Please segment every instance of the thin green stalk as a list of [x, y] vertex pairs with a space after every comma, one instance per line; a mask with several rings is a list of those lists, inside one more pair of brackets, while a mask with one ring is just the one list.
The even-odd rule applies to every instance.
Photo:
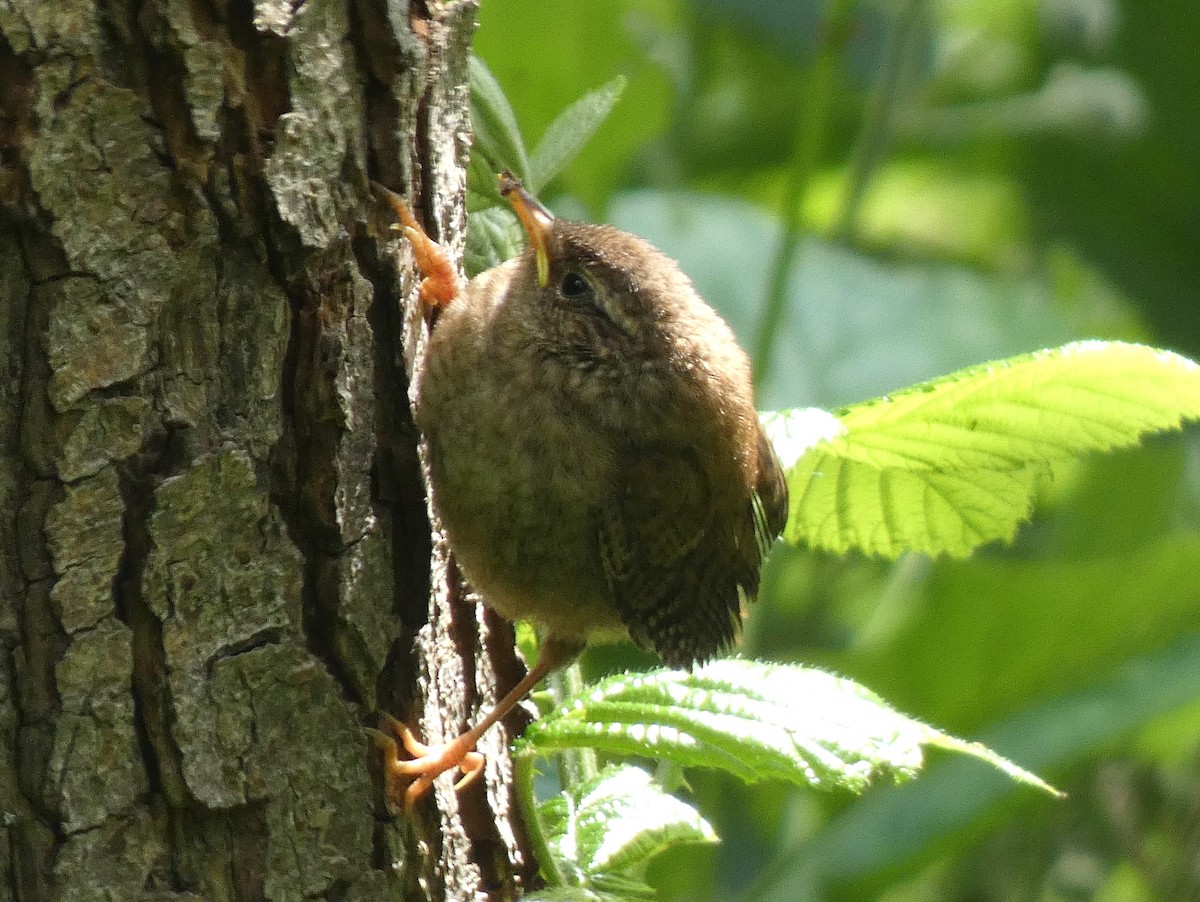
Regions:
[[811, 68], [810, 89], [797, 129], [791, 167], [788, 172], [781, 201], [781, 230], [778, 244], [770, 269], [766, 299], [754, 346], [753, 367], [755, 381], [760, 382], [770, 371], [776, 340], [787, 306], [787, 282], [796, 258], [803, 229], [802, 216], [806, 198], [825, 141], [835, 85], [839, 52], [845, 39], [852, 3], [848, 0], [836, 0], [830, 7], [824, 25], [825, 37]]
[[847, 186], [836, 232], [844, 241], [853, 242], [858, 231], [861, 209], [872, 179], [891, 143], [913, 55], [927, 12], [927, 0], [909, 0], [893, 19], [886, 37], [878, 73], [848, 173]]
[[531, 751], [524, 751], [513, 756], [513, 779], [518, 802], [524, 814], [526, 829], [532, 852], [539, 865], [542, 876], [550, 887], [567, 886], [566, 878], [552, 852], [546, 832], [538, 809], [534, 786], [536, 754]]
[[[560, 776], [564, 788], [577, 785], [596, 776], [599, 771], [595, 749], [584, 747], [564, 750], [557, 756], [560, 763]], [[581, 667], [577, 659], [572, 664], [551, 676], [552, 689], [557, 703], [561, 704], [568, 698], [574, 697], [582, 693], [584, 686]]]
[[[555, 757], [561, 785], [565, 788], [574, 786], [595, 775], [597, 771], [595, 751], [587, 748], [562, 749]], [[583, 684], [580, 667], [577, 661], [567, 667], [550, 675], [548, 679], [552, 695], [556, 704], [562, 704], [566, 698], [576, 695], [582, 688]]]

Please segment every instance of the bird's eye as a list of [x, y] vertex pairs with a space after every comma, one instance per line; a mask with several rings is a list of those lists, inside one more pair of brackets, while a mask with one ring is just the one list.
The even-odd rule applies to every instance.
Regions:
[[572, 271], [565, 274], [560, 285], [561, 294], [565, 297], [573, 298], [582, 296], [590, 292], [591, 288], [586, 279], [577, 273]]

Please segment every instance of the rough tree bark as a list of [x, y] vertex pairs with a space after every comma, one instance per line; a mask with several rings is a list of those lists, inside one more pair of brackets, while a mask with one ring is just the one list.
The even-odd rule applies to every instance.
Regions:
[[374, 236], [370, 178], [415, 197], [432, 231], [460, 249], [465, 229], [463, 169], [469, 144], [465, 63], [476, 10], [471, 0], [1, 0], [0, 16], [0, 582], [2, 609], [0, 900], [510, 899], [532, 877], [510, 806], [504, 735], [491, 737], [486, 785], [457, 797], [443, 786], [415, 818], [390, 818], [382, 798], [378, 754], [362, 731], [379, 706], [421, 725], [432, 738], [455, 732], [519, 672], [508, 626], [485, 617], [450, 577], [446, 550], [427, 519], [423, 470], [408, 405], [409, 375], [419, 365], [422, 326], [412, 311], [406, 249]]

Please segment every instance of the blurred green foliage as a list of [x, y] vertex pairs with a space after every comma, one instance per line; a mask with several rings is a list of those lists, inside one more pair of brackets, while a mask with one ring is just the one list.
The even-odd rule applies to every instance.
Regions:
[[[1087, 337], [1139, 340], [1200, 357], [1200, 7], [1184, 0], [876, 0], [602, 0], [555, 4], [486, 0], [475, 45], [509, 98], [531, 147], [565, 107], [621, 75], [628, 86], [600, 133], [542, 193], [552, 209], [637, 231], [673, 255], [759, 358], [762, 407], [838, 406], [974, 363]], [[1200, 659], [1200, 453], [1190, 435], [1061, 468], [1016, 544], [953, 562], [908, 558], [894, 565], [777, 547], [747, 631], [745, 654], [819, 664], [860, 681], [909, 714], [986, 743], [1071, 792], [1060, 804], [991, 776], [983, 766], [951, 761], [904, 788], [877, 788], [860, 801], [772, 784], [748, 787], [720, 774], [688, 773], [692, 796], [724, 842], [667, 853], [650, 873], [663, 899], [1114, 900], [1199, 898]], [[625, 650], [601, 649], [590, 660], [596, 670], [647, 663]]]

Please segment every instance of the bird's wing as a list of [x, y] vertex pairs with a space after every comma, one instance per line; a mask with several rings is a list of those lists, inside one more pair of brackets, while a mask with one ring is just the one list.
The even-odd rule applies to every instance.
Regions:
[[763, 554], [779, 529], [768, 535], [778, 521], [778, 498], [773, 494], [768, 508], [760, 498], [761, 489], [746, 492], [745, 502], [731, 510], [717, 511], [714, 490], [694, 454], [686, 449], [640, 448], [626, 452], [618, 462], [618, 482], [600, 514], [599, 541], [601, 558], [611, 598], [636, 643], [654, 648], [668, 666], [689, 666], [710, 657], [734, 639], [740, 626], [742, 601], [755, 595]]
[[[754, 534], [763, 559], [766, 555], [775, 539], [782, 533], [786, 523], [788, 512], [788, 492], [786, 478], [773, 445], [760, 425], [757, 434], [757, 475], [752, 501]], [[748, 594], [755, 595], [756, 588]]]

